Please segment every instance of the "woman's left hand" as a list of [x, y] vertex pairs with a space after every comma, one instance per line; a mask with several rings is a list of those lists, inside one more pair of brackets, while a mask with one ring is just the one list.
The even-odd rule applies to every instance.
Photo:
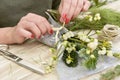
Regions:
[[59, 11], [61, 15], [60, 20], [62, 22], [64, 22], [69, 23], [71, 19], [72, 19], [78, 16], [80, 12], [85, 11], [87, 11], [90, 6], [90, 2], [87, 0], [61, 0], [60, 6], [59, 7]]

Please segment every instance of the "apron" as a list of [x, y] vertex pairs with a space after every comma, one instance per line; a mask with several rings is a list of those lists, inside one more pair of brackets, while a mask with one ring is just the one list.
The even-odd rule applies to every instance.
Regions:
[[29, 13], [33, 13], [43, 16], [45, 16], [45, 10], [50, 9], [53, 7], [52, 4], [52, 2], [54, 2], [58, 0], [51, 1], [53, 0], [0, 0], [0, 27], [10, 27], [14, 26], [18, 23], [21, 18], [22, 17]]

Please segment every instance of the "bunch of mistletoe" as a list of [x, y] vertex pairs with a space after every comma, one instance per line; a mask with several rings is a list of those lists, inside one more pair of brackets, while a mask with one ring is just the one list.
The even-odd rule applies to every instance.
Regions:
[[112, 51], [111, 50], [111, 46], [112, 42], [108, 41], [101, 41], [97, 39], [90, 36], [87, 35], [89, 34], [84, 34], [80, 32], [78, 33], [74, 33], [70, 31], [71, 32], [68, 32], [62, 36], [62, 40], [63, 40], [61, 44], [62, 44], [63, 47], [64, 45], [64, 50], [62, 54], [63, 54], [62, 59], [67, 66], [72, 67], [76, 67], [80, 61], [82, 65], [89, 69], [95, 69], [96, 67], [99, 56], [105, 55], [111, 57], [113, 57], [114, 56]]
[[[88, 34], [79, 33], [81, 32], [76, 33], [70, 32], [74, 30], [84, 29], [99, 30], [101, 29], [107, 24], [117, 25], [120, 26], [120, 13], [113, 10], [108, 9], [96, 8], [91, 8], [88, 12], [84, 12], [79, 15], [78, 17], [73, 20], [68, 24], [66, 26], [70, 31], [62, 35], [60, 43], [63, 46], [61, 47], [60, 46], [58, 50], [52, 49], [51, 50], [52, 53], [56, 53], [55, 54], [52, 59], [52, 62], [48, 68], [48, 70], [52, 71], [51, 70], [53, 67], [54, 66], [53, 63], [54, 61], [56, 63], [60, 55], [59, 54], [59, 53], [63, 55], [62, 58], [62, 59], [67, 66], [72, 67], [76, 67], [80, 61], [82, 65], [89, 69], [95, 69], [99, 58], [99, 56], [104, 56], [115, 57], [120, 58], [120, 54], [116, 53], [117, 54], [113, 54], [112, 49], [111, 51], [112, 45], [111, 47], [112, 43], [111, 41], [103, 40], [99, 40], [90, 36], [88, 32]], [[48, 11], [52, 16], [54, 19], [55, 20], [59, 23], [59, 17], [60, 17], [59, 13], [55, 10], [48, 10]], [[61, 48], [62, 48], [62, 51], [64, 52], [61, 52]], [[99, 34], [97, 31], [95, 32]], [[63, 48], [64, 46], [64, 50]]]

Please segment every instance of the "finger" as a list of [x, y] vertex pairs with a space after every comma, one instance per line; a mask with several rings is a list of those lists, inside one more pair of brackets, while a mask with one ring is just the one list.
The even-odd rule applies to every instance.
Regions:
[[36, 23], [39, 28], [41, 31], [42, 35], [46, 35], [45, 34], [47, 31], [47, 29], [44, 23], [45, 22], [39, 21]]
[[63, 4], [63, 0], [61, 0], [61, 2], [59, 6], [59, 13], [62, 14]]
[[75, 11], [78, 4], [76, 3], [81, 0], [72, 0], [71, 2], [71, 6], [69, 12], [67, 16], [68, 20], [70, 21], [73, 15], [74, 15], [74, 11]]
[[78, 16], [81, 11], [82, 10], [84, 1], [82, 0], [78, 0], [78, 2], [75, 12], [74, 10], [74, 14], [72, 18], [74, 18]]
[[20, 33], [20, 36], [24, 38], [22, 39], [28, 38], [26, 39], [31, 38], [32, 38], [32, 33], [29, 31], [22, 28], [18, 30], [20, 31], [17, 33]]
[[53, 34], [53, 31], [51, 26], [45, 18], [43, 21], [43, 22], [46, 28], [48, 33], [51, 34]]
[[15, 39], [16, 43], [20, 43], [21, 44], [22, 43], [27, 39], [31, 38], [32, 33], [28, 31], [23, 28], [19, 28], [18, 33], [17, 31], [18, 34], [16, 35], [18, 35]]
[[43, 36], [47, 31], [47, 29], [44, 24], [43, 21], [45, 18], [42, 17], [38, 15], [31, 13], [30, 13], [23, 19], [31, 22], [32, 22], [38, 27], [42, 34]]
[[90, 5], [91, 5], [89, 1], [85, 0], [84, 2], [84, 6], [82, 10], [83, 11], [87, 11], [89, 9]]
[[39, 38], [41, 35], [41, 31], [39, 29], [34, 23], [26, 21], [23, 21], [21, 24], [23, 25], [25, 30], [30, 31], [32, 33], [31, 37], [33, 38], [37, 37], [35, 38]]
[[64, 17], [65, 19], [65, 15], [66, 17], [70, 9], [71, 1], [72, 0], [63, 0], [63, 6], [61, 16], [60, 20], [61, 22], [65, 22], [65, 21]]

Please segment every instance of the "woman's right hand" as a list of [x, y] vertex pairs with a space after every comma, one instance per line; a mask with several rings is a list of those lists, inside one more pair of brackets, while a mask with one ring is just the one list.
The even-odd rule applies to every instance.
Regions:
[[26, 39], [31, 38], [40, 38], [41, 36], [46, 34], [47, 33], [52, 34], [53, 32], [52, 28], [47, 20], [48, 19], [46, 19], [43, 17], [36, 14], [30, 13], [26, 15], [27, 16], [22, 17], [18, 24], [14, 27], [13, 28], [11, 31], [12, 41], [14, 41], [14, 43], [20, 43], [24, 42], [25, 39], [28, 38]]
[[61, 0], [61, 2], [59, 8], [60, 16], [61, 14], [60, 20], [63, 24], [63, 22], [69, 23], [71, 19], [73, 19], [79, 15], [81, 13], [79, 12], [86, 11], [87, 11], [90, 6], [90, 1], [88, 0]]

